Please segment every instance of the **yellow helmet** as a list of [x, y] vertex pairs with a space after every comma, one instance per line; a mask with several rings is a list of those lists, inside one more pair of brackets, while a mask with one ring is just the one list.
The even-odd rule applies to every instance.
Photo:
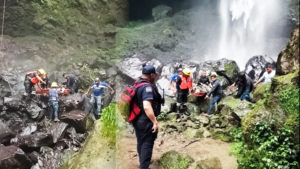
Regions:
[[38, 72], [42, 75], [44, 76], [46, 73], [44, 69], [39, 69]]
[[52, 82], [51, 84], [51, 88], [57, 88], [58, 86], [57, 82]]
[[184, 69], [183, 72], [185, 75], [190, 76], [190, 72], [191, 73], [189, 69]]

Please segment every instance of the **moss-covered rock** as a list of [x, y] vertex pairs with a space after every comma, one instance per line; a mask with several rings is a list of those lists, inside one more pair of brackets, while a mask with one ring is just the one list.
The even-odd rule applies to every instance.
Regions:
[[199, 162], [198, 163], [196, 167], [196, 169], [198, 168], [203, 169], [222, 169], [222, 167], [220, 159], [216, 157], [212, 158], [210, 158], [202, 160]]
[[160, 166], [161, 169], [187, 169], [189, 166], [193, 161], [193, 159], [192, 158], [188, 156], [184, 157], [184, 156], [175, 151], [170, 151], [165, 153], [159, 158], [158, 162]]
[[298, 67], [299, 69], [299, 23], [293, 32], [292, 31], [291, 37], [285, 49], [281, 51], [278, 57], [277, 62], [277, 66], [276, 73], [280, 75], [283, 75], [294, 72]]

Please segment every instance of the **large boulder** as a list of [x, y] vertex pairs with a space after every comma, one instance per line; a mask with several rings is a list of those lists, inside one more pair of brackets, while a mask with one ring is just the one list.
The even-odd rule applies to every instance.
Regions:
[[119, 70], [119, 72], [132, 81], [136, 79], [142, 75], [142, 65], [145, 64], [151, 64], [155, 67], [157, 72], [161, 72], [162, 66], [161, 62], [155, 59], [150, 60], [142, 60], [141, 58], [145, 57], [146, 56], [142, 56], [134, 55], [133, 57], [127, 58], [117, 65]]
[[[224, 88], [233, 83], [235, 80], [240, 70], [236, 62], [232, 60], [229, 60], [224, 58], [219, 60], [213, 61], [207, 61], [199, 64], [200, 69], [199, 71], [206, 71], [207, 73], [216, 72], [219, 76], [220, 80], [221, 78], [223, 88]], [[199, 72], [200, 75], [201, 72]]]
[[152, 15], [154, 20], [156, 21], [158, 20], [172, 15], [172, 8], [168, 6], [164, 5], [160, 5], [155, 7], [152, 9]]
[[22, 150], [22, 149], [19, 148], [15, 146], [1, 146], [0, 144], [0, 168], [3, 169], [26, 169], [30, 168], [32, 164], [30, 160]]
[[170, 168], [174, 169], [178, 168], [179, 164], [182, 169], [187, 169], [189, 166], [193, 161], [193, 159], [192, 158], [188, 156], [184, 156], [173, 150], [165, 153], [160, 157], [158, 161], [160, 168], [164, 169], [168, 169]]
[[288, 44], [285, 49], [281, 51], [278, 57], [277, 62], [277, 68], [276, 70], [278, 75], [284, 75], [294, 71], [299, 67], [299, 24], [294, 31], [292, 33], [289, 41]]
[[35, 132], [34, 134], [23, 136], [18, 136], [15, 138], [11, 139], [11, 143], [18, 146], [22, 147], [31, 148], [38, 148], [44, 146], [48, 146], [53, 144], [53, 139], [51, 134], [44, 132]]
[[49, 128], [51, 129], [49, 129], [53, 139], [53, 143], [57, 143], [58, 140], [63, 137], [65, 132], [66, 132], [68, 125], [67, 123], [59, 122], [60, 123], [55, 123]]
[[11, 140], [10, 139], [14, 137], [15, 135], [15, 133], [8, 128], [5, 123], [1, 120], [0, 121], [0, 144], [7, 143]]
[[234, 125], [239, 124], [242, 118], [247, 114], [252, 111], [253, 107], [253, 104], [247, 101], [242, 101], [239, 99], [234, 98], [231, 96], [230, 96], [223, 98], [218, 104], [218, 108], [220, 111], [221, 115], [225, 117], [225, 119], [227, 119], [229, 123], [231, 123]]
[[81, 110], [73, 110], [69, 112], [62, 115], [61, 115], [60, 119], [64, 122], [69, 124], [69, 125], [74, 127], [75, 128], [77, 132], [82, 133], [86, 132], [90, 126], [88, 125], [89, 123], [90, 118], [89, 118], [88, 114]]
[[265, 68], [267, 63], [271, 64], [274, 68], [276, 67], [276, 63], [275, 62], [272, 58], [266, 56], [262, 56], [260, 55], [258, 56], [254, 56], [250, 58], [247, 62], [245, 67], [245, 71], [249, 76], [252, 80], [257, 80], [262, 76], [265, 71]]

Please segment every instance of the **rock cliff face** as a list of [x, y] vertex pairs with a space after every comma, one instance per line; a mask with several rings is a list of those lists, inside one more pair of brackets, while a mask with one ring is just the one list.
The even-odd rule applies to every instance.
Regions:
[[296, 70], [299, 66], [299, 23], [297, 27], [292, 33], [289, 42], [285, 49], [281, 51], [278, 57], [277, 64], [277, 74], [280, 75], [284, 75], [292, 72]]

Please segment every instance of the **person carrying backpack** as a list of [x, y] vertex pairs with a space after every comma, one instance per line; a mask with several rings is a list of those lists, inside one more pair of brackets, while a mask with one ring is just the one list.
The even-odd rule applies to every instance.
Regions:
[[161, 104], [164, 102], [161, 96], [158, 92], [155, 82], [157, 78], [157, 74], [154, 66], [150, 65], [145, 65], [142, 70], [142, 76], [136, 81], [135, 85], [145, 83], [136, 89], [136, 93], [134, 97], [133, 101], [140, 109], [139, 115], [132, 121], [133, 127], [134, 127], [137, 139], [137, 150], [139, 157], [140, 169], [148, 169], [151, 161], [152, 154], [155, 138], [156, 140], [159, 126], [156, 118], [161, 112]]

